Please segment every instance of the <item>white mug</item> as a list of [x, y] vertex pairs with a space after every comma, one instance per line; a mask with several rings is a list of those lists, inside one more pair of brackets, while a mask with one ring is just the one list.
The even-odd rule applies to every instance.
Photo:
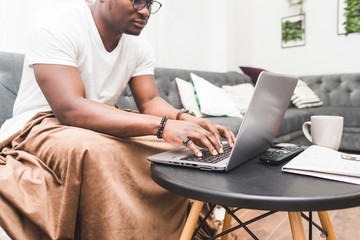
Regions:
[[[316, 145], [330, 148], [338, 151], [340, 145], [343, 129], [343, 116], [333, 116], [317, 115], [311, 117], [311, 121], [304, 122], [302, 129], [305, 136], [309, 141]], [[309, 125], [311, 128], [311, 135], [308, 130], [308, 129]]]

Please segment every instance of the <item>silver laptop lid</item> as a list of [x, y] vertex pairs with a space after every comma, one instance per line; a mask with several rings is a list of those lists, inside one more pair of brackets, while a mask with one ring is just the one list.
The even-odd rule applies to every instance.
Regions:
[[236, 141], [230, 156], [230, 159], [226, 168], [226, 172], [232, 169], [267, 150], [271, 145], [279, 129], [285, 113], [298, 80], [296, 77], [277, 74], [269, 72], [262, 72], [257, 81], [254, 94], [236, 137]]

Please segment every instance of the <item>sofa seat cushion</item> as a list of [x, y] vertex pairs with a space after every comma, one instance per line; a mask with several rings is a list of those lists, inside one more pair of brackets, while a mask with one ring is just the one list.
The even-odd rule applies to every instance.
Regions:
[[336, 115], [344, 117], [344, 131], [350, 129], [355, 128], [360, 128], [360, 108], [342, 107], [317, 107], [319, 108], [298, 109], [292, 108], [288, 109], [285, 115], [279, 131], [277, 136], [280, 136], [295, 132], [302, 129], [302, 126], [305, 121], [310, 121], [312, 115]]
[[206, 117], [206, 119], [208, 119], [216, 123], [227, 127], [236, 135], [238, 131], [242, 121], [242, 118], [234, 117]]
[[279, 130], [277, 136], [281, 136], [290, 133], [294, 132], [302, 128], [302, 126], [305, 121], [309, 121], [310, 118], [313, 114], [310, 108], [302, 109], [293, 108], [289, 108], [286, 112], [284, 118], [282, 122]]
[[317, 108], [309, 109], [313, 116], [314, 115], [332, 115], [343, 116], [344, 118], [344, 128], [360, 128], [360, 108], [358, 107], [321, 107]]

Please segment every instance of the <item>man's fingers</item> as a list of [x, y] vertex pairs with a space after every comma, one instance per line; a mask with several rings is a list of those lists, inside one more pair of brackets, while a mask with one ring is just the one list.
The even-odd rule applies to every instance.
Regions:
[[194, 141], [190, 140], [188, 142], [187, 140], [186, 147], [188, 147], [197, 157], [201, 157], [202, 156], [202, 152], [199, 149], [193, 142]]
[[221, 144], [221, 136], [219, 131], [217, 127], [216, 126], [211, 124], [209, 128], [209, 132], [211, 132], [215, 137], [218, 143]]
[[[221, 138], [218, 139], [218, 137], [211, 133], [212, 132], [207, 132], [206, 139], [202, 139], [204, 140], [203, 142], [205, 145], [213, 155], [216, 155], [218, 153], [223, 153], [222, 145], [221, 140]], [[217, 131], [219, 137], [220, 137], [220, 135], [218, 131], [216, 129], [216, 133]]]
[[223, 134], [226, 139], [227, 139], [228, 143], [231, 148], [234, 146], [235, 140], [236, 139], [234, 134], [228, 129], [224, 129]]
[[[229, 143], [229, 146], [232, 147], [235, 141], [235, 137], [233, 133], [229, 129], [217, 124], [211, 123], [213, 122], [201, 120], [194, 124], [186, 123], [181, 121], [181, 124], [189, 124], [184, 128], [180, 128], [186, 130], [177, 136], [181, 137], [181, 144], [187, 147], [197, 156], [201, 156], [201, 152], [199, 148], [204, 148], [208, 149], [211, 154], [215, 155], [223, 153], [223, 146], [221, 140], [221, 136], [225, 137]], [[180, 123], [178, 120], [176, 123]], [[180, 139], [178, 137], [177, 141]]]
[[[197, 134], [195, 137], [193, 134], [191, 141], [192, 139], [193, 144], [199, 146], [206, 148], [207, 148], [212, 155], [216, 155], [220, 152], [221, 154], [223, 151], [221, 145], [218, 143], [216, 139], [211, 133], [207, 132], [206, 134]], [[216, 150], [219, 149], [221, 150]]]
[[236, 137], [235, 136], [231, 130], [227, 128], [220, 125], [216, 124], [218, 130], [221, 134], [221, 136], [225, 137], [230, 147], [232, 148], [235, 142]]
[[[215, 124], [210, 121], [205, 121], [203, 122], [201, 123], [203, 124], [199, 124], [205, 129], [208, 130], [211, 134], [215, 136], [216, 139], [220, 146], [221, 142], [221, 136], [219, 130], [219, 125]], [[219, 152], [219, 149], [218, 150]]]

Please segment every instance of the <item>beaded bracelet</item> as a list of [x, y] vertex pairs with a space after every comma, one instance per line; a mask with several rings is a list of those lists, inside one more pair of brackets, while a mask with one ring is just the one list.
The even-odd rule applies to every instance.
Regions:
[[163, 115], [161, 122], [160, 121], [160, 125], [159, 127], [156, 136], [157, 134], [157, 138], [161, 139], [162, 138], [162, 134], [164, 130], [166, 123], [168, 119], [168, 117], [164, 116]]

